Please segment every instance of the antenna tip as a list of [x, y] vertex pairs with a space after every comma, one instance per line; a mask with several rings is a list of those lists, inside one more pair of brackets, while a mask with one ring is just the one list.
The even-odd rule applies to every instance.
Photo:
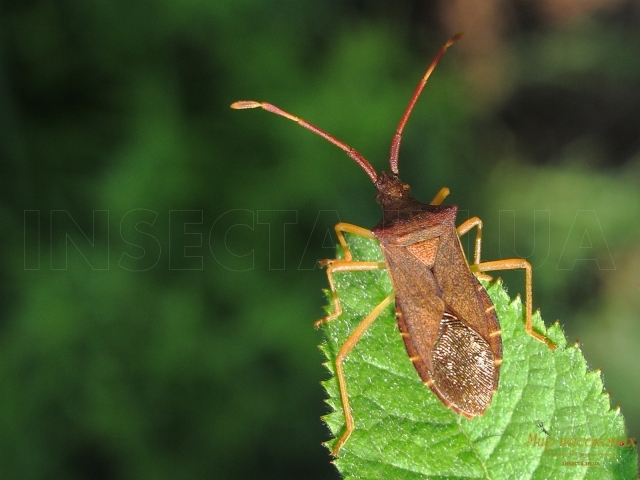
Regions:
[[447, 48], [449, 47], [459, 40], [464, 36], [464, 32], [461, 31], [452, 37], [448, 40], [445, 46]]
[[244, 109], [257, 108], [261, 107], [261, 103], [260, 102], [250, 101], [237, 101], [231, 104], [231, 109]]

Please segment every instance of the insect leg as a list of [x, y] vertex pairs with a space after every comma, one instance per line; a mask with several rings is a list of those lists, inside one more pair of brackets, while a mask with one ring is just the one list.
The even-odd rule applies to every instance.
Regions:
[[450, 191], [447, 187], [443, 187], [436, 195], [430, 203], [432, 205], [440, 205], [445, 198], [449, 195]]
[[333, 260], [327, 269], [327, 275], [333, 299], [334, 307], [334, 312], [327, 316], [314, 322], [314, 327], [317, 328], [322, 324], [338, 318], [341, 314], [342, 310], [335, 285], [335, 281], [333, 275], [336, 272], [363, 271], [386, 269], [386, 264], [382, 262], [358, 262], [343, 260]]
[[532, 325], [532, 269], [530, 263], [523, 259], [508, 259], [504, 260], [494, 261], [475, 264], [470, 266], [472, 272], [480, 272], [502, 270], [525, 269], [526, 301], [526, 330], [529, 335], [546, 344], [551, 350], [555, 349], [555, 345], [549, 340], [542, 335], [534, 331]]
[[355, 427], [354, 421], [349, 402], [343, 368], [343, 363], [350, 352], [372, 324], [394, 299], [394, 293], [392, 293], [376, 306], [360, 323], [341, 347], [337, 355], [335, 363], [336, 369], [336, 374], [338, 381], [345, 419], [346, 428], [345, 432], [340, 438], [332, 450], [332, 455], [335, 457], [340, 449], [348, 439]]
[[352, 261], [352, 256], [350, 250], [343, 233], [349, 233], [363, 237], [367, 238], [376, 239], [376, 238], [371, 231], [361, 227], [347, 223], [341, 222], [335, 225], [335, 229], [337, 237], [343, 249], [345, 261]]
[[337, 293], [333, 275], [335, 272], [364, 271], [377, 270], [387, 268], [383, 262], [377, 262], [353, 261], [349, 246], [343, 234], [348, 233], [368, 238], [376, 239], [372, 232], [364, 228], [348, 223], [341, 222], [335, 225], [336, 234], [344, 253], [344, 259], [336, 259], [324, 260], [320, 262], [321, 266], [328, 266], [327, 271], [327, 275], [333, 299], [334, 309], [333, 313], [315, 322], [314, 325], [317, 329], [323, 323], [333, 320], [341, 315], [342, 310]]
[[474, 255], [474, 264], [480, 264], [481, 250], [482, 233], [483, 223], [481, 219], [477, 217], [472, 217], [461, 224], [457, 228], [457, 233], [459, 237], [469, 232], [473, 227], [477, 227], [477, 231], [475, 240]]

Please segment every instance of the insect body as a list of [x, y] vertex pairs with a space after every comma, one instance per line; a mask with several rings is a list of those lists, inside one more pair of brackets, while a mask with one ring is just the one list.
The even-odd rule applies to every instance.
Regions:
[[[378, 198], [387, 216], [371, 231], [380, 243], [395, 292], [396, 318], [410, 358], [422, 379], [436, 394], [445, 405], [470, 418], [484, 413], [497, 387], [502, 353], [500, 329], [493, 305], [484, 289], [469, 269], [455, 228], [456, 206], [425, 205], [412, 199], [397, 178], [382, 173], [378, 181], [380, 193]], [[389, 190], [403, 194], [398, 199]]]
[[[394, 291], [370, 312], [354, 330], [338, 352], [335, 364], [347, 429], [333, 447], [332, 455], [336, 456], [355, 428], [343, 367], [344, 360], [374, 321], [395, 300], [396, 319], [410, 359], [423, 381], [447, 407], [468, 418], [482, 415], [488, 407], [497, 388], [502, 357], [501, 331], [493, 304], [477, 279], [484, 272], [496, 270], [524, 269], [526, 284], [526, 329], [529, 334], [553, 348], [552, 343], [532, 329], [532, 271], [529, 263], [522, 259], [480, 262], [482, 221], [476, 216], [455, 227], [457, 207], [440, 205], [450, 191], [444, 187], [428, 205], [411, 198], [409, 186], [398, 178], [398, 154], [404, 127], [416, 102], [430, 75], [447, 48], [463, 35], [459, 34], [450, 39], [440, 50], [430, 65], [409, 102], [392, 142], [390, 160], [391, 173], [384, 172], [379, 175], [362, 155], [344, 143], [320, 129], [268, 103], [249, 101], [234, 102], [232, 109], [261, 108], [289, 119], [319, 135], [345, 151], [368, 175], [378, 191], [376, 199], [383, 208], [383, 220], [371, 231], [351, 224], [339, 223], [335, 228], [344, 252], [344, 259], [323, 261], [333, 296], [334, 312], [315, 323], [319, 325], [338, 318], [342, 312], [333, 275], [344, 272], [388, 269]], [[354, 261], [343, 233], [347, 233], [378, 239], [385, 262]], [[477, 228], [473, 265], [468, 265], [458, 237]]]

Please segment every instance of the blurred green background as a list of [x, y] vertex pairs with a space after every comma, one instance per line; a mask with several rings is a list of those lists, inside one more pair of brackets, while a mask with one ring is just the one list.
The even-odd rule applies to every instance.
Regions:
[[[570, 340], [579, 339], [591, 368], [601, 367], [613, 405], [621, 404], [631, 436], [640, 436], [640, 8], [634, 0], [600, 0], [336, 2], [262, 1], [111, 2], [32, 0], [0, 3], [0, 432], [0, 474], [1, 478], [136, 479], [205, 478], [338, 479], [322, 443], [329, 435], [319, 417], [327, 411], [320, 382], [326, 375], [312, 322], [323, 315], [325, 276], [315, 261], [334, 256], [332, 227], [339, 219], [371, 228], [381, 217], [370, 180], [340, 150], [291, 123], [261, 111], [232, 111], [228, 104], [239, 99], [267, 100], [327, 130], [360, 151], [378, 170], [385, 169], [392, 134], [417, 82], [442, 43], [460, 29], [467, 35], [446, 54], [421, 98], [405, 132], [399, 170], [417, 198], [427, 202], [444, 184], [452, 189], [448, 202], [460, 205], [460, 221], [475, 214], [485, 220], [483, 259], [526, 256], [534, 266], [534, 303], [549, 324], [559, 318]], [[523, 291], [522, 273], [503, 274], [512, 295]]]

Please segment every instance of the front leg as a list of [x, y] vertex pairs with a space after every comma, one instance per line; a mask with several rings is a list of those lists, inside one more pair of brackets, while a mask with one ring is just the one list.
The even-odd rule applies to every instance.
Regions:
[[314, 322], [314, 326], [317, 328], [322, 324], [338, 318], [342, 314], [342, 309], [335, 285], [334, 273], [348, 272], [353, 271], [368, 271], [385, 269], [387, 265], [383, 262], [359, 261], [354, 261], [348, 244], [343, 233], [348, 233], [372, 239], [376, 238], [370, 230], [351, 224], [341, 222], [335, 225], [335, 229], [339, 242], [342, 247], [344, 255], [344, 259], [337, 259], [321, 260], [320, 266], [328, 266], [327, 271], [327, 275], [333, 300], [334, 312], [321, 319]]

